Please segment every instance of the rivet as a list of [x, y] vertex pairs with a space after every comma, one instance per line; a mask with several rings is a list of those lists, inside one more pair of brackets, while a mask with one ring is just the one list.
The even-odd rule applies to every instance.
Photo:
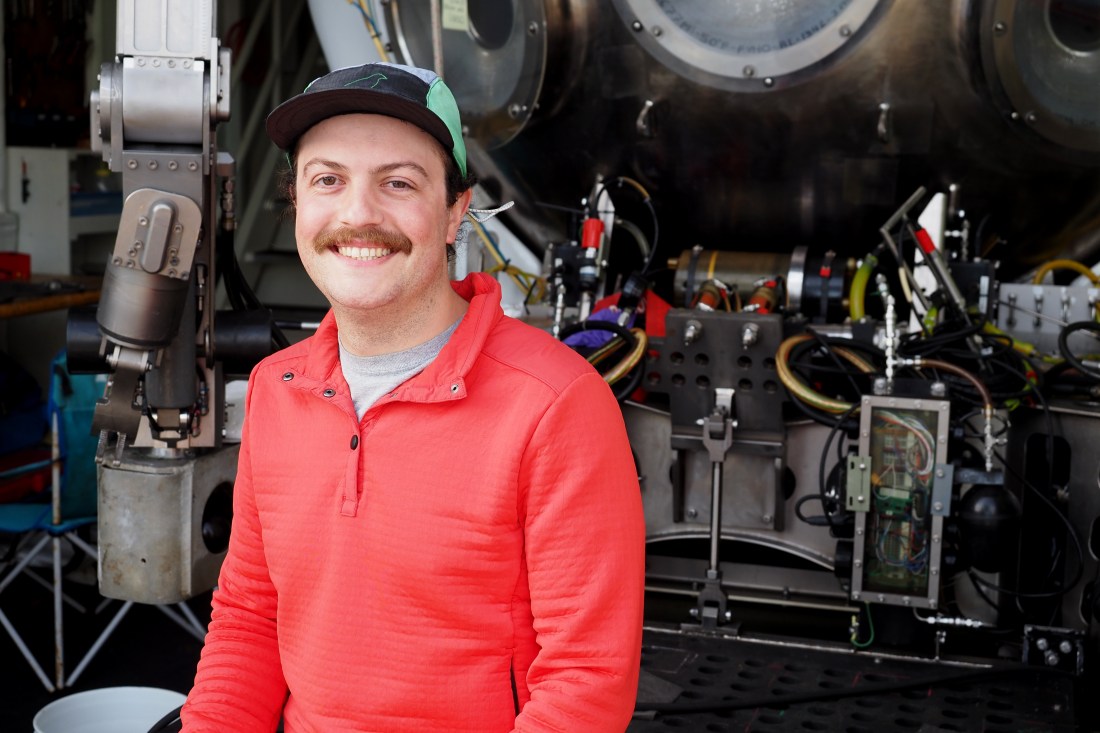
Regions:
[[451, 385], [451, 392], [456, 394], [459, 389], [459, 385], [457, 383]]
[[330, 398], [334, 396], [336, 391], [330, 388], [328, 388], [323, 391], [323, 395]]
[[285, 372], [282, 376], [283, 381], [290, 381], [293, 379], [294, 375], [290, 372]]
[[359, 435], [353, 435], [351, 439], [350, 446], [353, 451], [358, 447], [359, 441]]

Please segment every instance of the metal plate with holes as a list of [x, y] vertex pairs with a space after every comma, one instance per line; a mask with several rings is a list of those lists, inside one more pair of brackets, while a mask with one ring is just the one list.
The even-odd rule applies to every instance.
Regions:
[[646, 388], [651, 391], [668, 393], [671, 399], [673, 424], [696, 430], [698, 420], [710, 413], [714, 407], [715, 389], [729, 387], [735, 390], [733, 415], [740, 431], [762, 431], [781, 432], [784, 427], [782, 413], [776, 407], [776, 400], [782, 393], [774, 356], [783, 337], [781, 316], [680, 309], [672, 309], [666, 317], [666, 336], [663, 340], [653, 339], [650, 344], [659, 351], [647, 372]]
[[[1002, 733], [1021, 731], [1065, 733], [1075, 730], [1072, 678], [1037, 670], [941, 685], [929, 685], [928, 680], [963, 674], [966, 668], [841, 651], [831, 651], [647, 629], [643, 637], [642, 670], [639, 704], [662, 704], [671, 698], [666, 685], [652, 685], [650, 676], [681, 688], [672, 705], [714, 701], [751, 706], [744, 709], [659, 714], [648, 720], [637, 716], [627, 729], [628, 733], [657, 733], [665, 731], [845, 731], [856, 733], [909, 730]], [[868, 695], [782, 705], [784, 698], [839, 693], [867, 688]], [[892, 693], [872, 692], [876, 687], [922, 681], [913, 688]]]

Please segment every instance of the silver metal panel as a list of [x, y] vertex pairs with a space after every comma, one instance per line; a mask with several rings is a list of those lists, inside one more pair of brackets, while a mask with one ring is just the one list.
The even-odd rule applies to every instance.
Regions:
[[[1100, 290], [1094, 287], [1068, 286], [1016, 283], [1001, 283], [998, 288], [997, 306], [994, 312], [996, 326], [1018, 340], [1033, 345], [1046, 354], [1059, 354], [1058, 337], [1064, 326], [1070, 323], [1094, 319], [1096, 303], [1100, 295]], [[1095, 353], [1095, 341], [1082, 353]]]
[[[723, 469], [722, 539], [750, 542], [790, 554], [822, 568], [832, 569], [836, 545], [827, 528], [803, 523], [794, 514], [794, 503], [806, 494], [817, 494], [819, 461], [828, 431], [827, 427], [807, 423], [791, 425], [787, 428], [786, 468], [776, 476], [775, 462], [779, 457], [731, 452]], [[701, 444], [698, 451], [684, 451], [688, 478], [682, 496], [677, 496], [672, 483], [673, 458], [671, 422], [668, 413], [625, 402], [623, 414], [639, 472], [647, 530], [647, 540], [655, 546], [664, 541], [705, 540], [709, 535], [710, 501], [710, 465]], [[826, 466], [829, 471], [835, 459], [830, 455]]]
[[119, 0], [116, 47], [120, 56], [149, 55], [200, 58], [209, 58], [216, 45], [214, 27], [216, 20], [216, 0]]

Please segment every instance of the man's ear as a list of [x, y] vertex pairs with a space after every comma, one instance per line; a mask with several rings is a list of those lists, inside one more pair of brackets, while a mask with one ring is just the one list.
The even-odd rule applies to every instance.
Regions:
[[448, 238], [447, 243], [454, 244], [460, 226], [469, 208], [472, 198], [472, 189], [468, 189], [460, 194], [455, 203], [451, 208], [449, 214]]

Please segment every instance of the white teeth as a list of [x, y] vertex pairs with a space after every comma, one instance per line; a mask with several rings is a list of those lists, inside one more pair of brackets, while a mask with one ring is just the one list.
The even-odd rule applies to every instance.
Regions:
[[343, 246], [337, 248], [338, 252], [343, 256], [362, 260], [367, 260], [384, 257], [391, 254], [391, 250], [386, 248], [365, 248], [357, 247]]

